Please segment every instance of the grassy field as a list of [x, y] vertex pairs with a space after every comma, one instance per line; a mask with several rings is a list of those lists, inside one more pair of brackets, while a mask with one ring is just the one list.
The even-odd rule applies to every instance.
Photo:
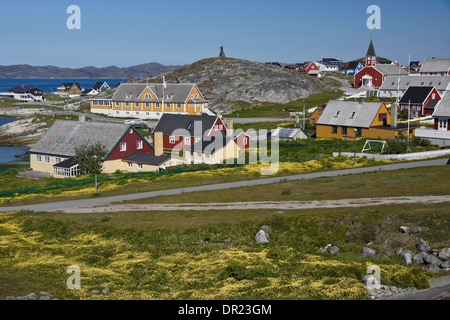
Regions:
[[[118, 212], [77, 214], [14, 212], [0, 214], [0, 298], [9, 295], [20, 295], [45, 290], [60, 299], [303, 299], [367, 300], [366, 290], [362, 282], [368, 266], [375, 264], [381, 268], [381, 283], [401, 287], [428, 288], [428, 279], [437, 275], [417, 267], [405, 267], [393, 253], [396, 247], [416, 251], [415, 245], [420, 237], [427, 240], [432, 248], [449, 247], [450, 209], [447, 203], [422, 206], [412, 205], [375, 206], [371, 207], [305, 210], [237, 210], [150, 212]], [[437, 168], [403, 170], [393, 173], [390, 180], [381, 172], [351, 177], [346, 176], [293, 183], [279, 183], [262, 190], [252, 189], [245, 195], [240, 189], [228, 190], [225, 199], [216, 194], [207, 201], [332, 199], [341, 197], [336, 189], [340, 187], [347, 197], [395, 195], [445, 194], [449, 171], [439, 172], [442, 167]], [[81, 273], [81, 290], [66, 289], [67, 268], [72, 265], [80, 266]], [[367, 244], [379, 252], [392, 252], [391, 259], [360, 257], [361, 248]], [[257, 244], [253, 238], [262, 225], [271, 227], [269, 243]], [[339, 246], [340, 254], [331, 256], [317, 253], [317, 249], [329, 243]], [[420, 234], [410, 235], [399, 232], [398, 227], [403, 226], [421, 226], [423, 230]], [[94, 295], [91, 290], [102, 289], [102, 282], [108, 282], [111, 295]], [[287, 187], [291, 190], [291, 194], [279, 195]], [[198, 193], [192, 200], [201, 199]]]
[[[252, 104], [244, 102], [235, 102], [233, 106], [239, 110], [229, 114], [224, 117], [259, 118], [263, 117], [268, 118], [290, 118], [289, 111], [291, 108], [296, 112], [303, 112], [303, 99], [284, 104], [270, 103], [262, 103], [257, 106], [253, 106]], [[312, 95], [304, 99], [305, 111], [306, 111], [310, 108], [317, 107], [318, 105], [327, 103], [330, 99], [336, 99], [342, 96], [342, 91], [339, 90], [335, 91], [327, 91]]]
[[[247, 164], [228, 167], [214, 166], [190, 166], [184, 169], [186, 171], [179, 173], [170, 173], [162, 175], [122, 175], [120, 179], [116, 179], [115, 175], [109, 175], [103, 174], [99, 176], [98, 190], [101, 196], [109, 196], [192, 186], [211, 184], [219, 182], [232, 182], [236, 181], [258, 179], [275, 176], [282, 176], [320, 171], [344, 169], [353, 167], [353, 159], [342, 156], [335, 158], [327, 157], [301, 162], [286, 161], [278, 163], [278, 167], [273, 166], [277, 171], [272, 175], [262, 175], [262, 170], [270, 168], [271, 164]], [[0, 175], [0, 192], [14, 190], [13, 195], [0, 197], [0, 205], [6, 206], [88, 198], [94, 196], [94, 181], [92, 176], [82, 176], [68, 180], [53, 178], [30, 179], [19, 175], [17, 170], [8, 170]], [[356, 161], [356, 167], [393, 163], [391, 161], [378, 161], [365, 158], [361, 158]], [[35, 187], [31, 193], [21, 193], [20, 190], [27, 187]], [[90, 179], [87, 184], [77, 184], [84, 179]], [[62, 184], [55, 188], [50, 186], [55, 184]]]

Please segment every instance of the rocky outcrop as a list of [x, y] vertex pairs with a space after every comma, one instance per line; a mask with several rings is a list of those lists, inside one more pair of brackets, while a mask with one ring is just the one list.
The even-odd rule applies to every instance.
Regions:
[[[262, 102], [285, 103], [300, 99], [329, 88], [323, 85], [323, 80], [318, 80], [307, 75], [285, 69], [276, 65], [231, 58], [220, 58], [216, 57], [200, 60], [192, 64], [182, 66], [164, 74], [166, 81], [172, 83], [193, 83], [197, 84], [205, 98], [210, 101], [210, 109], [225, 114], [233, 109], [233, 102], [240, 101], [255, 104]], [[159, 76], [150, 80], [157, 82], [161, 81], [163, 77]]]
[[19, 145], [32, 144], [36, 142], [45, 132], [47, 128], [45, 124], [39, 123], [34, 123], [31, 118], [30, 119], [20, 120], [5, 124], [0, 127], [0, 145]]

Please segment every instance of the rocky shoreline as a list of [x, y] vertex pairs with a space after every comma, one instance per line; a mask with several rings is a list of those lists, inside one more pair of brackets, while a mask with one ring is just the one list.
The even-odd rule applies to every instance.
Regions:
[[0, 126], [0, 146], [31, 146], [44, 134], [47, 128], [45, 123], [37, 123], [33, 122], [34, 118], [29, 118], [30, 115], [38, 113], [41, 114], [46, 113], [51, 114], [51, 110], [34, 109], [16, 107], [12, 108], [0, 108], [0, 116], [19, 118], [20, 119]]

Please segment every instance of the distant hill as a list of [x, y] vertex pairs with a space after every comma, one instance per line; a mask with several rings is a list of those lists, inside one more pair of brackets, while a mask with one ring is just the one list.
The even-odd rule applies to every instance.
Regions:
[[[210, 106], [213, 111], [226, 113], [234, 110], [234, 103], [240, 100], [257, 106], [260, 102], [281, 103], [286, 103], [300, 99], [328, 89], [325, 80], [320, 80], [307, 75], [292, 71], [279, 66], [233, 58], [225, 58], [213, 57], [200, 60], [196, 62], [176, 68], [164, 74], [167, 83], [196, 83], [205, 98], [210, 101]], [[162, 82], [162, 74], [149, 80], [153, 82]]]
[[127, 78], [131, 76], [140, 77], [144, 77], [155, 76], [168, 71], [179, 66], [174, 66], [170, 65], [168, 66], [153, 62], [149, 63], [133, 66], [120, 68], [116, 66], [101, 67], [101, 68], [90, 66], [79, 68], [65, 68], [53, 66], [33, 66], [24, 64], [20, 65], [0, 66], [0, 78]]

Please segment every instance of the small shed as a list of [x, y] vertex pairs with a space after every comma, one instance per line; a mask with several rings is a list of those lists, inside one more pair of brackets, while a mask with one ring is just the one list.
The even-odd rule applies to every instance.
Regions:
[[283, 140], [292, 140], [307, 139], [307, 137], [305, 133], [299, 128], [278, 127], [278, 128], [273, 131], [271, 135], [272, 138], [277, 138]]

